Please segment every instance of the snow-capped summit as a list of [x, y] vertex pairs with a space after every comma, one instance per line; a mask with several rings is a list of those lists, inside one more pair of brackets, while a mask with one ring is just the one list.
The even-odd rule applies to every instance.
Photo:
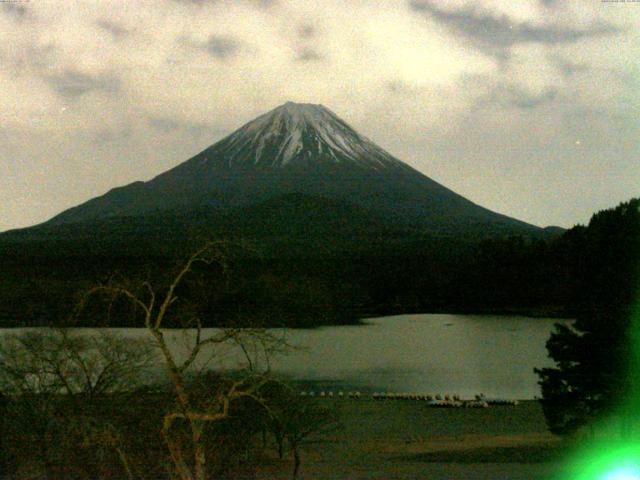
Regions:
[[231, 166], [283, 167], [289, 165], [308, 165], [310, 161], [325, 163], [349, 163], [363, 167], [378, 169], [402, 166], [400, 162], [368, 139], [362, 136], [330, 110], [322, 105], [288, 102], [258, 117], [212, 147], [218, 154], [218, 161], [222, 161]]

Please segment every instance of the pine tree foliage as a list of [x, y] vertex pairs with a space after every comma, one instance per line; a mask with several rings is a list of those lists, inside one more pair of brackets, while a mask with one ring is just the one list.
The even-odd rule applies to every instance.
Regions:
[[604, 414], [626, 403], [640, 377], [634, 359], [638, 345], [634, 345], [632, 330], [640, 318], [638, 307], [640, 299], [640, 199], [634, 199], [615, 208], [595, 213], [587, 227], [577, 227], [565, 233], [563, 240], [572, 245], [572, 276], [577, 279], [574, 295], [576, 304], [581, 306], [575, 322], [571, 325], [557, 324], [547, 343], [548, 355], [557, 363], [554, 368], [535, 369], [540, 378], [543, 408], [550, 431], [560, 434], [571, 433], [599, 418]]

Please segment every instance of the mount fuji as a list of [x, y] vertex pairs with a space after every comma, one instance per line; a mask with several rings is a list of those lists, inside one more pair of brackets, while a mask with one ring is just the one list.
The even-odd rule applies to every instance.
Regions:
[[288, 102], [258, 117], [190, 159], [146, 182], [137, 182], [114, 189], [103, 195], [61, 213], [44, 224], [49, 226], [92, 223], [117, 218], [128, 218], [152, 215], [180, 215], [184, 218], [190, 216], [188, 212], [205, 210], [227, 212], [267, 203], [273, 206], [281, 198], [290, 202], [301, 197], [344, 204], [369, 212], [386, 221], [415, 226], [430, 232], [487, 236], [493, 234], [535, 234], [542, 229], [478, 206], [397, 159], [368, 139], [361, 135], [325, 106]]
[[[222, 240], [233, 263], [233, 278], [223, 286], [215, 269], [198, 271], [212, 280], [191, 285], [181, 294], [193, 296], [207, 326], [246, 321], [303, 326], [349, 322], [364, 315], [436, 311], [513, 311], [541, 303], [537, 296], [549, 283], [534, 276], [541, 270], [523, 261], [531, 258], [528, 239], [551, 239], [558, 234], [494, 212], [477, 205], [407, 165], [354, 130], [330, 110], [320, 105], [286, 103], [255, 119], [188, 160], [146, 182], [137, 182], [118, 188], [61, 213], [41, 225], [0, 233], [0, 262], [4, 267], [0, 291], [0, 326], [51, 325], [75, 310], [78, 292], [114, 276], [162, 284], [170, 279], [175, 265], [206, 241]], [[125, 311], [117, 318], [102, 318], [97, 310], [82, 321], [85, 326], [103, 325], [131, 326], [132, 317]], [[521, 291], [531, 291], [532, 300]]]

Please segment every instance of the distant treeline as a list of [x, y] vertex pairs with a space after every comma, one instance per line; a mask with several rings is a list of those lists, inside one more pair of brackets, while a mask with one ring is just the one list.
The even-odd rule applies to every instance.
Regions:
[[[429, 234], [409, 229], [384, 229], [369, 225], [352, 225], [350, 231], [337, 236], [328, 231], [311, 231], [302, 227], [269, 236], [218, 234], [226, 265], [201, 266], [196, 276], [180, 292], [186, 317], [201, 317], [205, 325], [240, 324], [282, 325], [302, 327], [353, 322], [366, 316], [422, 312], [442, 312], [516, 314], [539, 316], [574, 316], [589, 307], [590, 298], [586, 279], [602, 271], [599, 258], [606, 258], [615, 268], [635, 268], [630, 260], [625, 267], [624, 251], [615, 260], [603, 253], [612, 250], [617, 235], [627, 235], [611, 218], [619, 209], [640, 207], [637, 198], [612, 210], [594, 215], [588, 226], [578, 226], [548, 239], [512, 236], [477, 241]], [[161, 287], [189, 253], [215, 234], [189, 233], [180, 223], [156, 225], [146, 228], [121, 224], [100, 230], [70, 226], [68, 233], [0, 238], [0, 260], [3, 266], [0, 281], [0, 323], [1, 327], [56, 324], [71, 322], [80, 325], [140, 326], [140, 315], [126, 302], [94, 298], [80, 318], [73, 315], [84, 291], [114, 275], [129, 280], [133, 288], [147, 281]]]

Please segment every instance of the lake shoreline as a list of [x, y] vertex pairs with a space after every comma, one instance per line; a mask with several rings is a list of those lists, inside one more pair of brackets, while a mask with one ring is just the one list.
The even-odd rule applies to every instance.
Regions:
[[[320, 323], [316, 325], [306, 325], [292, 326], [277, 324], [269, 324], [249, 326], [225, 325], [215, 326], [203, 325], [202, 329], [235, 328], [260, 328], [277, 330], [312, 331], [324, 328], [337, 327], [369, 326], [371, 320], [393, 319], [399, 317], [412, 317], [432, 315], [476, 317], [486, 317], [487, 322], [494, 318], [550, 319], [565, 320], [575, 320], [575, 315], [549, 310], [497, 310], [487, 309], [485, 310], [451, 310], [387, 312], [367, 312], [346, 321], [337, 323]], [[16, 325], [4, 326], [0, 325], [0, 331], [48, 328], [67, 328], [77, 330], [97, 330], [101, 329], [124, 330], [147, 330], [144, 325], [137, 326], [101, 325], [82, 325], [66, 324], [62, 325], [38, 324], [20, 326]], [[171, 331], [194, 330], [194, 327], [182, 327], [169, 325], [161, 327], [163, 331]]]

